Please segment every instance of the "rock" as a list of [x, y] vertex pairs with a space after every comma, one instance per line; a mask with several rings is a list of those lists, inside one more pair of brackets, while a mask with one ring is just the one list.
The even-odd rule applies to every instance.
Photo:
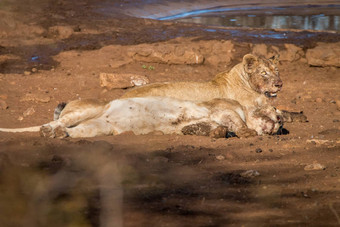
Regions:
[[309, 65], [316, 66], [331, 66], [340, 67], [340, 42], [336, 42], [338, 43], [318, 43], [316, 47], [312, 49], [308, 49], [306, 54], [306, 58], [308, 62]]
[[31, 75], [31, 72], [29, 71], [24, 71], [24, 75], [27, 76]]
[[24, 96], [24, 97], [20, 99], [20, 102], [24, 102], [29, 101], [38, 102], [47, 103], [49, 102], [51, 98], [45, 94], [31, 94], [29, 93]]
[[315, 170], [325, 170], [326, 168], [327, 167], [319, 163], [315, 162], [312, 164], [306, 165], [304, 168], [304, 170], [308, 171]]
[[223, 155], [216, 155], [215, 157], [216, 159], [221, 161], [226, 159], [227, 158]]
[[[206, 62], [212, 65], [217, 66], [221, 64], [228, 65], [232, 62], [233, 58], [233, 56], [234, 44], [230, 41], [219, 42], [215, 41], [216, 42], [209, 44], [211, 43], [202, 42], [200, 48], [200, 52], [204, 54], [205, 58], [205, 62]], [[208, 45], [211, 46], [211, 50], [209, 50]]]
[[292, 44], [284, 44], [285, 50], [279, 52], [280, 56], [280, 61], [287, 61], [291, 62], [299, 60], [304, 54], [303, 49]]
[[8, 109], [8, 105], [7, 104], [4, 100], [0, 100], [0, 106], [2, 110], [4, 110]]
[[336, 100], [335, 103], [337, 107], [337, 111], [338, 109], [340, 112], [340, 100]]
[[35, 73], [39, 70], [37, 68], [33, 68], [30, 70], [34, 73]]
[[48, 29], [48, 30], [50, 34], [57, 38], [63, 39], [67, 39], [68, 38], [74, 33], [74, 29], [72, 27], [66, 26], [53, 26]]
[[191, 48], [185, 45], [175, 44], [153, 45], [152, 46], [145, 44], [135, 46], [128, 48], [128, 55], [135, 60], [139, 61], [155, 63], [178, 64], [202, 64], [204, 61], [204, 57], [199, 51], [194, 48]]
[[260, 148], [258, 148], [254, 151], [257, 153], [262, 153], [262, 149]]
[[28, 108], [25, 112], [24, 110], [23, 116], [26, 117], [34, 114], [35, 112], [34, 108], [32, 107]]
[[145, 76], [134, 74], [129, 74], [109, 73], [100, 73], [100, 83], [101, 87], [105, 87], [109, 89], [120, 88], [126, 88], [131, 87], [144, 85], [149, 83], [149, 79]]
[[309, 139], [305, 142], [313, 144], [320, 146], [321, 145], [330, 145], [334, 143], [335, 142], [330, 140], [314, 139]]
[[254, 170], [249, 170], [245, 171], [239, 174], [243, 177], [246, 177], [251, 178], [255, 177], [260, 176], [260, 173], [258, 171]]
[[320, 103], [324, 102], [323, 101], [323, 99], [321, 98], [316, 98], [315, 102]]
[[19, 116], [17, 120], [22, 121], [24, 119], [23, 116]]

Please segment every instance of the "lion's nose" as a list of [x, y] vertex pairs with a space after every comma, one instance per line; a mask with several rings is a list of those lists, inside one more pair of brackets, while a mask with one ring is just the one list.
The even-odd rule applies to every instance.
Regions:
[[282, 80], [278, 80], [277, 82], [276, 80], [275, 87], [282, 88], [283, 84]]

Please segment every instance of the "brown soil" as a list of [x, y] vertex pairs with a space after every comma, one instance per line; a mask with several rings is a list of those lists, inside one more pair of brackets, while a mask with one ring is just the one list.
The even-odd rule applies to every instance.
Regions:
[[[309, 122], [286, 123], [285, 128], [291, 133], [280, 136], [259, 136], [243, 139], [234, 138], [216, 139], [201, 136], [151, 135], [136, 136], [131, 134], [81, 139], [48, 139], [39, 137], [38, 133], [24, 133], [18, 134], [0, 133], [0, 226], [64, 226], [73, 224], [77, 226], [117, 226], [122, 223], [126, 226], [275, 226], [279, 225], [296, 226], [335, 226], [340, 224], [340, 68], [330, 67], [310, 67], [305, 60], [280, 63], [279, 67], [284, 84], [283, 89], [273, 102], [276, 106], [291, 111], [303, 111]], [[130, 7], [144, 7], [133, 1], [98, 1], [49, 1], [27, 1], [25, 6], [17, 1], [4, 1], [0, 38], [0, 127], [24, 127], [43, 124], [52, 120], [53, 111], [58, 103], [79, 98], [92, 98], [109, 100], [120, 97], [126, 90], [122, 89], [107, 90], [100, 87], [99, 76], [100, 72], [133, 73], [147, 76], [151, 82], [172, 81], [207, 81], [217, 73], [228, 69], [241, 60], [242, 56], [250, 51], [253, 43], [282, 46], [283, 40], [249, 38], [246, 34], [269, 32], [256, 30], [244, 30], [244, 38], [234, 38], [228, 33], [206, 33], [203, 26], [140, 19], [122, 14]], [[206, 48], [219, 44], [223, 40], [233, 40], [235, 52], [229, 64], [174, 65], [127, 60], [122, 56], [130, 46], [142, 43], [153, 45], [186, 43], [187, 47], [194, 46], [199, 42]], [[316, 45], [318, 41], [331, 42], [340, 41], [339, 34], [320, 33], [312, 38], [302, 40], [295, 38], [301, 34], [292, 32], [286, 42], [295, 44], [305, 50]], [[62, 25], [65, 33], [72, 27], [71, 35], [55, 34], [48, 27]], [[100, 52], [100, 48], [115, 45], [109, 56]], [[113, 67], [107, 64], [118, 63]]]

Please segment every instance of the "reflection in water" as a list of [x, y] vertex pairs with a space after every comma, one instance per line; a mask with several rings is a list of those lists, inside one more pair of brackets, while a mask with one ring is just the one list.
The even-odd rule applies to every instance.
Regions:
[[179, 19], [176, 21], [195, 23], [217, 26], [234, 27], [250, 27], [257, 28], [280, 29], [293, 29], [316, 30], [327, 30], [340, 31], [340, 15], [326, 15], [322, 14], [316, 15], [304, 15], [300, 16], [292, 15], [267, 15], [263, 14], [259, 15], [246, 15], [238, 16], [232, 15], [230, 16], [222, 14], [216, 15], [206, 15], [198, 17], [186, 18]]

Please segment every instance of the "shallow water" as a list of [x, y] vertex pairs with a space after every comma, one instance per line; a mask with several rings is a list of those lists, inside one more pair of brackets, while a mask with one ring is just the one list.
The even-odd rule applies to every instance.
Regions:
[[316, 6], [307, 6], [283, 7], [258, 7], [236, 8], [228, 8], [218, 7], [210, 9], [204, 9], [187, 12], [156, 19], [163, 20], [175, 20], [181, 22], [185, 22], [202, 24], [215, 26], [234, 27], [260, 28], [271, 29], [297, 29], [323, 31], [340, 31], [340, 5]]

